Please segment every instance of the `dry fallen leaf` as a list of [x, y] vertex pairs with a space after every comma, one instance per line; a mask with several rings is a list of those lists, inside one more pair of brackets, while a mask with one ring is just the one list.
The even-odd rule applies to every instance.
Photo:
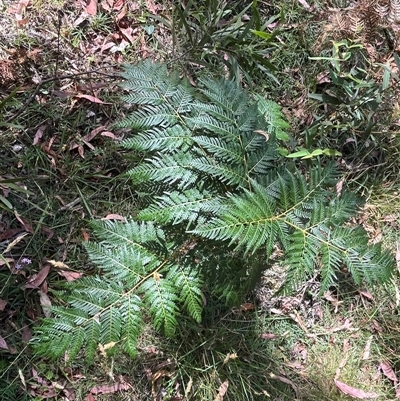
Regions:
[[223, 362], [223, 364], [225, 364], [229, 362], [229, 360], [233, 360], [238, 358], [236, 357], [238, 357], [236, 353], [228, 353], [225, 358]]
[[0, 312], [4, 311], [6, 304], [7, 306], [7, 301], [6, 301], [2, 299], [0, 299]]
[[273, 333], [263, 333], [261, 336], [261, 338], [269, 340], [274, 339], [279, 337], [279, 336]]
[[49, 263], [56, 268], [64, 269], [69, 270], [71, 270], [69, 266], [64, 263], [60, 261], [52, 260], [47, 260], [48, 264]]
[[95, 401], [95, 399], [91, 393], [89, 393], [86, 399], [86, 401]]
[[90, 236], [88, 232], [86, 230], [82, 229], [81, 232], [82, 230], [83, 241], [85, 241], [85, 242], [89, 241]]
[[0, 267], [6, 265], [10, 270], [10, 263], [15, 263], [15, 260], [12, 258], [5, 258], [1, 256], [0, 259]]
[[129, 384], [125, 383], [117, 383], [115, 384], [110, 386], [104, 385], [106, 386], [99, 386], [93, 387], [90, 391], [90, 393], [95, 394], [106, 394], [115, 393], [119, 391], [127, 390], [131, 389], [130, 388]]
[[30, 326], [24, 325], [22, 328], [22, 333], [21, 337], [22, 341], [27, 343], [28, 342], [32, 339], [32, 333], [29, 327]]
[[269, 375], [271, 379], [277, 380], [290, 386], [291, 386], [296, 395], [296, 398], [299, 398], [298, 393], [298, 389], [294, 382], [287, 378], [283, 376], [279, 375], [275, 375], [274, 373], [270, 372]]
[[27, 234], [28, 236], [28, 233], [24, 233], [15, 238], [12, 242], [8, 244], [7, 248], [3, 251], [3, 254], [5, 254], [11, 251]]
[[388, 379], [392, 381], [394, 385], [396, 385], [398, 381], [397, 377], [389, 363], [386, 361], [382, 361], [379, 366], [379, 367], [382, 371], [382, 372]]
[[20, 223], [21, 223], [25, 230], [26, 231], [29, 233], [33, 233], [33, 229], [30, 223], [20, 216], [18, 212], [15, 209], [14, 212], [15, 216]]
[[109, 349], [111, 349], [118, 343], [114, 342], [110, 342], [110, 343], [104, 345], [104, 346], [100, 343], [98, 344], [98, 348], [100, 353], [103, 357], [107, 357], [107, 353], [105, 352]]
[[10, 350], [9, 349], [9, 348], [6, 342], [2, 336], [0, 336], [0, 349]]
[[368, 360], [370, 355], [370, 350], [373, 338], [372, 334], [367, 341], [366, 345], [364, 349], [363, 358], [361, 359], [365, 360]]
[[9, 239], [13, 237], [17, 234], [23, 231], [23, 229], [21, 228], [18, 228], [14, 229], [7, 229], [1, 232], [0, 233], [0, 241], [8, 240]]
[[30, 3], [30, 0], [20, 0], [17, 4], [13, 5], [9, 8], [7, 10], [8, 13], [13, 13], [17, 15], [22, 16], [23, 13], [27, 7]]
[[76, 94], [75, 97], [79, 98], [83, 98], [89, 100], [91, 102], [101, 104], [111, 104], [113, 103], [108, 103], [103, 101], [96, 97], [91, 95], [80, 94]]
[[310, 10], [311, 10], [311, 8], [309, 4], [304, 0], [298, 0], [299, 2], [305, 9]]
[[87, 13], [94, 16], [95, 15], [97, 14], [97, 5], [98, 1], [96, 0], [90, 0], [87, 2], [86, 11]]
[[153, 0], [146, 0], [147, 7], [149, 12], [153, 14], [157, 14], [157, 7], [154, 2]]
[[38, 129], [36, 132], [35, 137], [34, 135], [33, 145], [37, 145], [41, 140], [46, 129], [48, 125], [46, 124], [42, 124]]
[[40, 297], [40, 306], [41, 304], [43, 311], [43, 315], [44, 313], [45, 317], [50, 317], [51, 313], [51, 302], [47, 294], [39, 290], [38, 293]]
[[366, 298], [371, 301], [375, 301], [374, 298], [371, 293], [365, 290], [359, 290], [359, 293]]
[[61, 271], [57, 272], [60, 273], [58, 274], [62, 276], [69, 282], [73, 281], [82, 277], [83, 275], [83, 273], [74, 272], [66, 271], [61, 270]]
[[40, 270], [37, 274], [34, 274], [22, 288], [26, 289], [35, 288], [39, 288], [39, 286], [43, 283], [47, 276], [50, 270], [50, 264], [46, 264], [44, 268]]
[[360, 399], [377, 398], [378, 394], [374, 393], [370, 393], [363, 391], [363, 390], [352, 387], [340, 381], [335, 379], [334, 381], [336, 386], [340, 391], [349, 396], [355, 398]]
[[101, 133], [101, 137], [102, 136], [108, 137], [115, 140], [119, 140], [119, 138], [115, 136], [112, 132], [108, 131], [105, 131]]
[[126, 218], [118, 214], [108, 214], [107, 216], [101, 219], [102, 220], [117, 220], [125, 222], [126, 220]]
[[229, 385], [229, 384], [228, 380], [227, 380], [223, 382], [218, 389], [218, 393], [214, 401], [223, 401], [223, 399], [228, 389]]

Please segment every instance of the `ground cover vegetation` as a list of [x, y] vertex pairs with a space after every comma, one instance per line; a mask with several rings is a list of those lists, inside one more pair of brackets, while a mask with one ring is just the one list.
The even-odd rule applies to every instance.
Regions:
[[102, 0], [82, 3], [27, 1], [1, 5], [5, 24], [13, 29], [1, 31], [1, 170], [0, 353], [0, 399], [132, 400], [295, 400], [393, 399], [398, 397], [398, 306], [400, 299], [395, 268], [398, 234], [398, 88], [397, 23], [400, 7], [398, 2], [314, 2], [282, 0], [273, 5], [262, 1], [228, 3], [217, 1], [176, 3]]

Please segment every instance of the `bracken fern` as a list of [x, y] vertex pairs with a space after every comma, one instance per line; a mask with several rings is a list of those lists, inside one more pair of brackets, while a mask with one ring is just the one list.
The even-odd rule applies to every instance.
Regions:
[[177, 330], [180, 314], [187, 313], [197, 322], [201, 320], [205, 289], [232, 302], [239, 300], [244, 291], [251, 289], [270, 264], [269, 259], [277, 246], [282, 252], [284, 262], [288, 267], [287, 282], [294, 286], [319, 271], [322, 292], [335, 283], [337, 275], [346, 267], [356, 283], [380, 283], [389, 278], [393, 270], [393, 257], [377, 245], [369, 245], [364, 229], [347, 224], [357, 210], [357, 202], [352, 194], [335, 195], [335, 185], [338, 174], [333, 164], [301, 170], [278, 154], [276, 136], [284, 134], [285, 122], [279, 106], [258, 96], [255, 100], [233, 82], [209, 80], [202, 80], [196, 89], [161, 65], [147, 62], [125, 68], [123, 87], [129, 92], [123, 100], [134, 105], [133, 111], [117, 125], [133, 129], [133, 134], [123, 142], [124, 148], [144, 154], [143, 162], [128, 172], [137, 190], [153, 194], [134, 219], [123, 222], [94, 222], [93, 229], [96, 241], [84, 244], [91, 260], [99, 269], [98, 275], [68, 283], [60, 295], [67, 304], [53, 308], [53, 316], [46, 319], [37, 330], [34, 342], [37, 353], [57, 358], [67, 352], [71, 360], [85, 345], [87, 359], [92, 361], [98, 343], [105, 344], [121, 343], [123, 350], [135, 356], [138, 336], [149, 318], [156, 329], [172, 337]]

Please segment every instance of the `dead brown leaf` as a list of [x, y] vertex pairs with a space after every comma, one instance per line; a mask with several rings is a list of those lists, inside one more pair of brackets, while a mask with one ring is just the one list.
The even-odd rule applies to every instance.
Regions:
[[6, 301], [2, 299], [0, 299], [0, 312], [4, 311], [5, 308], [7, 304], [7, 301]]
[[304, 0], [298, 0], [301, 5], [306, 9], [310, 11], [311, 10], [311, 6]]
[[44, 281], [47, 277], [50, 270], [51, 265], [50, 264], [46, 264], [44, 268], [43, 268], [36, 274], [34, 274], [22, 288], [26, 289], [35, 288], [39, 288], [40, 286]]
[[101, 132], [106, 130], [108, 128], [104, 126], [101, 126], [94, 129], [88, 134], [82, 137], [82, 139], [86, 144], [86, 142], [90, 142], [93, 139]]
[[126, 383], [117, 383], [115, 384], [110, 386], [106, 385], [102, 386], [97, 386], [93, 387], [90, 391], [91, 394], [106, 394], [115, 393], [119, 391], [125, 391], [130, 389], [130, 385]]
[[229, 385], [229, 384], [228, 380], [225, 380], [220, 386], [218, 389], [218, 393], [214, 401], [223, 401], [223, 399], [228, 389]]
[[91, 95], [80, 94], [76, 94], [75, 97], [80, 98], [82, 98], [88, 100], [93, 103], [102, 104], [111, 104], [113, 103], [108, 103], [103, 101], [96, 97]]
[[363, 390], [352, 387], [336, 379], [334, 381], [336, 386], [341, 392], [354, 398], [360, 399], [377, 398], [378, 394], [374, 393], [370, 393], [363, 391]]
[[86, 8], [86, 12], [91, 15], [93, 15], [93, 16], [97, 14], [97, 9], [98, 1], [96, 0], [88, 0]]
[[359, 290], [359, 293], [366, 298], [371, 301], [375, 301], [373, 296], [372, 295], [371, 293], [366, 290]]
[[20, 0], [18, 3], [13, 5], [7, 9], [7, 12], [13, 14], [22, 15], [25, 10], [30, 4], [30, 0]]
[[42, 227], [41, 228], [41, 232], [47, 235], [46, 240], [47, 241], [49, 241], [54, 235], [54, 231], [49, 228], [49, 227], [44, 226]]
[[386, 361], [382, 361], [379, 366], [379, 367], [382, 371], [382, 372], [388, 379], [392, 381], [395, 386], [398, 382], [397, 376], [396, 375], [389, 363]]
[[365, 360], [368, 360], [370, 355], [370, 350], [373, 338], [372, 334], [367, 341], [366, 345], [364, 349], [363, 358], [361, 359]]
[[108, 131], [105, 131], [101, 133], [101, 136], [103, 136], [111, 138], [114, 140], [119, 140], [119, 138], [115, 136], [112, 132]]
[[101, 2], [100, 4], [102, 9], [103, 9], [110, 12], [110, 11], [115, 10], [117, 11], [121, 9], [124, 5], [124, 0], [101, 0]]
[[7, 229], [2, 232], [0, 232], [0, 241], [8, 240], [9, 239], [13, 237], [17, 234], [23, 231], [23, 229], [19, 228], [15, 228], [17, 229]]
[[9, 349], [9, 348], [6, 342], [2, 336], [0, 336], [0, 349], [10, 350]]
[[126, 220], [126, 218], [118, 214], [108, 214], [107, 216], [101, 219], [102, 220], [117, 220], [125, 222]]
[[89, 393], [86, 399], [86, 401], [95, 401], [95, 399], [91, 393]]
[[223, 364], [225, 364], [229, 362], [230, 360], [234, 360], [238, 358], [238, 357], [236, 353], [228, 353], [224, 359]]
[[19, 18], [20, 17], [16, 15], [16, 18], [18, 27], [22, 27], [22, 26], [26, 25], [29, 20], [29, 17]]
[[33, 233], [33, 229], [31, 225], [26, 219], [22, 218], [16, 210], [14, 212], [15, 216], [17, 219], [21, 224], [25, 230], [25, 231], [29, 233]]
[[30, 326], [24, 325], [22, 328], [22, 333], [21, 337], [22, 341], [27, 343], [28, 342], [30, 341], [32, 337], [32, 333], [29, 327]]
[[46, 317], [50, 317], [51, 313], [51, 307], [52, 305], [50, 299], [46, 293], [39, 290], [38, 292], [40, 299], [40, 304], [42, 307], [43, 313], [45, 316]]
[[330, 76], [330, 72], [328, 71], [322, 71], [324, 72], [320, 72], [317, 76], [317, 83], [319, 84], [326, 83], [330, 83], [331, 81]]
[[269, 139], [269, 135], [266, 131], [260, 130], [255, 130], [254, 132], [264, 136], [266, 141], [270, 140]]
[[8, 244], [6, 249], [2, 252], [5, 254], [11, 251], [24, 237], [28, 235], [28, 233], [24, 233], [19, 235], [18, 235], [12, 242]]
[[283, 376], [279, 375], [276, 375], [273, 373], [271, 371], [269, 375], [271, 379], [272, 379], [280, 381], [283, 383], [287, 384], [292, 387], [292, 388], [296, 395], [296, 398], [299, 398], [298, 393], [298, 389], [294, 382], [287, 378]]
[[0, 267], [6, 265], [9, 269], [10, 267], [10, 263], [15, 263], [15, 260], [12, 258], [0, 258]]
[[34, 135], [33, 145], [37, 145], [41, 140], [45, 131], [48, 126], [47, 124], [42, 124], [37, 130], [35, 136]]
[[89, 241], [90, 236], [88, 232], [86, 230], [82, 229], [81, 232], [82, 230], [83, 241], [85, 241], [85, 242]]
[[51, 264], [53, 266], [58, 269], [64, 269], [71, 270], [70, 267], [63, 262], [61, 261], [51, 260], [47, 260], [47, 262]]
[[57, 272], [60, 273], [58, 274], [64, 277], [69, 282], [73, 281], [82, 277], [83, 275], [83, 273], [74, 272], [66, 271], [61, 270], [61, 271]]
[[268, 340], [271, 340], [279, 337], [279, 336], [273, 333], [263, 333], [261, 336], [261, 338]]
[[125, 28], [119, 25], [118, 27], [122, 35], [126, 40], [129, 44], [130, 44], [134, 43], [135, 39], [133, 36], [134, 33], [136, 33], [137, 29], [132, 28], [134, 27], [129, 26]]
[[372, 323], [374, 328], [377, 332], [382, 333], [383, 331], [383, 330], [379, 323], [374, 319], [373, 318]]
[[150, 12], [150, 13], [155, 14], [157, 14], [158, 10], [158, 8], [155, 4], [153, 0], [146, 0], [147, 8]]

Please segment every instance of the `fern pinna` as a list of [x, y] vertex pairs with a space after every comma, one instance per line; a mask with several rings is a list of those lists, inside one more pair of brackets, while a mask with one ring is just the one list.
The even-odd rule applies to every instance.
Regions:
[[284, 263], [288, 266], [287, 281], [294, 286], [319, 271], [322, 292], [334, 284], [338, 273], [346, 267], [356, 283], [379, 283], [390, 277], [393, 267], [393, 257], [377, 245], [369, 245], [364, 229], [347, 224], [356, 211], [356, 201], [351, 194], [336, 195], [334, 191], [337, 173], [333, 165], [319, 166], [305, 172], [278, 155], [276, 138], [283, 139], [287, 125], [278, 105], [259, 96], [252, 98], [234, 82], [203, 79], [195, 89], [175, 74], [169, 74], [163, 65], [145, 62], [134, 66], [127, 66], [124, 73], [125, 102], [133, 105], [133, 110], [117, 126], [132, 129], [132, 135], [121, 145], [130, 151], [143, 154], [143, 161], [127, 173], [138, 191], [149, 194], [135, 218], [124, 222], [93, 222], [93, 230], [97, 241], [84, 244], [90, 258], [99, 270], [99, 275], [70, 282], [61, 294], [67, 304], [53, 308], [53, 316], [44, 320], [34, 340], [37, 352], [56, 357], [68, 352], [71, 360], [84, 345], [88, 360], [92, 360], [98, 344], [120, 343], [129, 354], [135, 355], [137, 339], [145, 323], [151, 319], [155, 328], [171, 336], [177, 329], [180, 314], [186, 313], [199, 323], [202, 313], [204, 288], [231, 301], [238, 301], [242, 293], [252, 287], [269, 264], [269, 259], [276, 246], [282, 251]]

